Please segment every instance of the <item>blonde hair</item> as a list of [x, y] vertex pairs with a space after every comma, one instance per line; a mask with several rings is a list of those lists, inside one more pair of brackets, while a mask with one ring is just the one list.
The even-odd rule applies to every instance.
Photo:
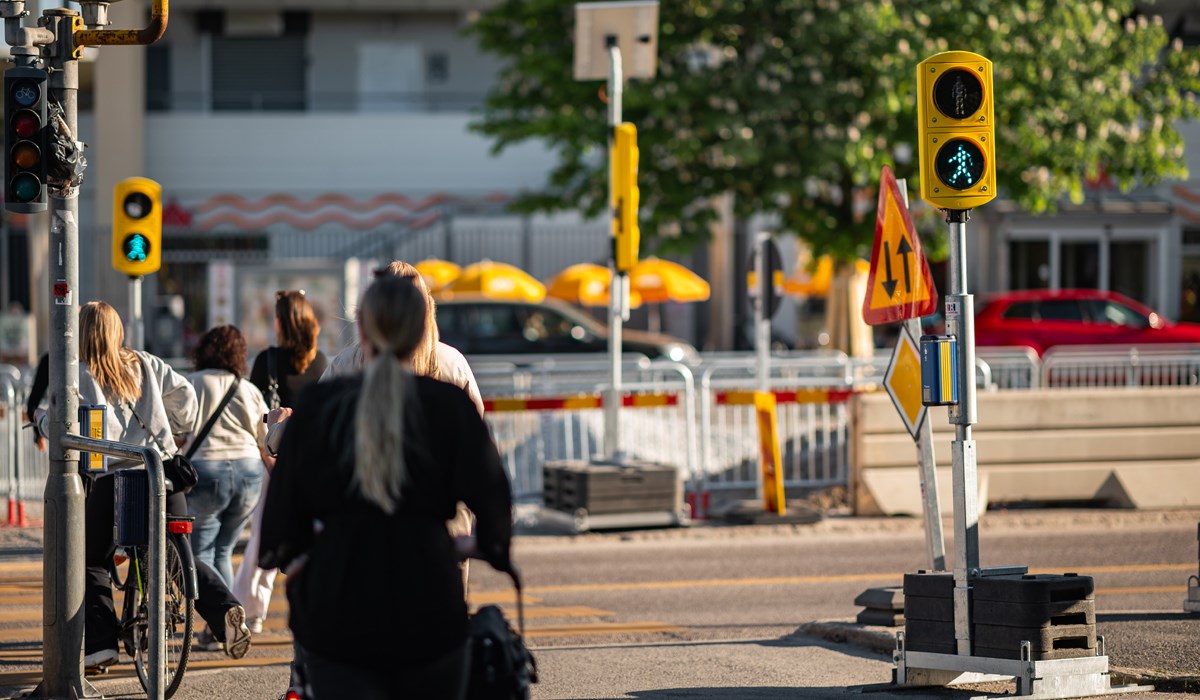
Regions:
[[124, 401], [135, 402], [141, 397], [141, 385], [138, 377], [139, 357], [130, 349], [123, 346], [124, 332], [120, 316], [112, 306], [102, 301], [91, 301], [81, 307], [79, 319], [79, 359], [86, 364], [89, 371], [109, 400], [118, 403]]
[[317, 341], [320, 331], [320, 326], [312, 307], [306, 299], [303, 291], [288, 291], [277, 294], [275, 313], [279, 323], [278, 340], [279, 347], [290, 352], [292, 359], [292, 366], [297, 374], [303, 374], [315, 358], [318, 351]]
[[424, 330], [421, 340], [412, 357], [413, 370], [416, 374], [440, 379], [441, 368], [438, 359], [437, 348], [440, 339], [436, 319], [436, 303], [422, 275], [414, 266], [404, 261], [396, 260], [378, 272], [382, 275], [410, 279], [425, 300], [425, 313]]
[[390, 514], [395, 510], [405, 477], [403, 449], [404, 406], [411, 376], [402, 363], [412, 357], [424, 336], [426, 305], [414, 279], [403, 277], [381, 277], [368, 288], [359, 307], [358, 320], [362, 336], [376, 351], [375, 357], [364, 367], [363, 383], [356, 410], [355, 425], [355, 463], [352, 481], [364, 498]]

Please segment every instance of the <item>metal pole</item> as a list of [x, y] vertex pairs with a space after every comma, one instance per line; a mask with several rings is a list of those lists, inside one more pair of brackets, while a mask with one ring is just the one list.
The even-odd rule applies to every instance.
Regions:
[[72, 449], [143, 462], [148, 473], [150, 492], [149, 538], [148, 553], [148, 634], [149, 640], [147, 678], [147, 693], [149, 700], [163, 700], [165, 691], [164, 654], [165, 575], [166, 497], [165, 477], [161, 458], [154, 448], [138, 446], [70, 434], [64, 437], [64, 445]]
[[144, 328], [142, 294], [142, 276], [129, 277], [129, 293], [130, 315], [131, 319], [129, 345], [133, 350], [144, 350]]
[[[622, 396], [621, 379], [622, 324], [628, 304], [624, 301], [628, 293], [628, 276], [616, 268], [616, 240], [615, 235], [612, 239], [611, 277], [610, 291], [608, 348], [610, 363], [610, 388], [604, 404], [604, 436], [606, 457], [617, 463], [622, 457], [620, 447], [619, 420]], [[610, 62], [610, 72], [608, 86], [609, 110], [608, 118], [609, 184], [610, 222], [615, 215], [615, 179], [612, 165], [614, 153], [614, 130], [622, 121], [622, 97], [623, 83], [622, 60], [615, 34], [607, 37]]]
[[[931, 422], [927, 414], [917, 432], [916, 443], [919, 465], [919, 477], [924, 515], [924, 526], [928, 554], [932, 569], [938, 571], [946, 571], [946, 564], [944, 535], [940, 509], [940, 500]], [[905, 328], [914, 341], [919, 341], [921, 334], [920, 319], [909, 319], [904, 322]], [[908, 208], [909, 204], [906, 178], [897, 180], [904, 206]]]
[[766, 313], [767, 301], [765, 297], [766, 286], [774, 282], [764, 278], [768, 273], [768, 247], [770, 240], [770, 233], [760, 232], [756, 234], [755, 248], [757, 252], [754, 265], [755, 283], [752, 288], [752, 292], [755, 296], [755, 334], [756, 364], [756, 390], [763, 393], [769, 390], [770, 336], [771, 322]]
[[971, 655], [970, 616], [970, 580], [978, 573], [979, 567], [976, 447], [971, 428], [977, 416], [974, 369], [973, 298], [967, 291], [966, 224], [970, 214], [968, 210], [949, 210], [947, 214], [950, 247], [949, 290], [945, 302], [946, 332], [957, 337], [960, 403], [949, 407], [950, 423], [956, 425], [956, 438], [952, 444], [955, 540], [954, 594], [955, 634], [959, 655]]
[[[78, 470], [78, 453], [69, 449], [64, 441], [72, 431], [78, 410], [78, 387], [77, 288], [78, 204], [77, 191], [64, 198], [49, 195], [50, 232], [50, 274], [53, 288], [50, 306], [49, 395], [49, 474], [45, 488], [45, 522], [43, 618], [43, 682], [38, 691], [43, 698], [79, 698], [85, 696], [82, 677], [82, 647], [84, 628], [85, 548], [84, 492]], [[65, 9], [45, 10], [42, 23], [55, 26], [56, 40], [50, 50], [50, 99], [64, 107], [64, 119], [73, 135], [77, 135], [78, 62], [73, 57], [73, 19], [79, 13]]]

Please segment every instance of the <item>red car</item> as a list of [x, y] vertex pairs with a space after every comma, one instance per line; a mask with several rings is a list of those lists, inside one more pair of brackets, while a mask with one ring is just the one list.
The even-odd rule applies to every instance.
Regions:
[[1031, 346], [1039, 355], [1052, 346], [1070, 344], [1097, 345], [1103, 344], [1200, 343], [1200, 324], [1168, 322], [1157, 313], [1140, 303], [1118, 293], [1091, 289], [1070, 289], [1066, 290], [1029, 290], [999, 294], [989, 298], [985, 307], [976, 315], [975, 336], [977, 346]]

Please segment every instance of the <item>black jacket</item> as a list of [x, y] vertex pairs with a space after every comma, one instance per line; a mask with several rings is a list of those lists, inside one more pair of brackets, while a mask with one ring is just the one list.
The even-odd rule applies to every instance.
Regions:
[[476, 514], [478, 546], [490, 564], [502, 568], [508, 565], [511, 539], [511, 494], [508, 480], [486, 425], [465, 393], [457, 387], [424, 377], [413, 377], [404, 414], [404, 455], [407, 476], [396, 511], [389, 516], [350, 487], [354, 461], [354, 419], [362, 378], [356, 377], [315, 384], [305, 389], [286, 426], [267, 496], [261, 530], [260, 566], [283, 568], [305, 553], [309, 557], [299, 572], [288, 578], [290, 625], [297, 640], [306, 648], [331, 659], [371, 668], [424, 664], [464, 644], [468, 618], [461, 575], [446, 524], [460, 499]]

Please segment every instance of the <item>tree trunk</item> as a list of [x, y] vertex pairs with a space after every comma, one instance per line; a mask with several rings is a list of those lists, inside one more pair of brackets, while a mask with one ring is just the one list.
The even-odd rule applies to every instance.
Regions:
[[838, 263], [827, 299], [826, 308], [826, 325], [829, 333], [831, 349], [841, 350], [852, 358], [871, 359], [874, 355], [873, 329], [862, 320], [862, 307], [866, 291], [868, 272], [860, 269], [853, 263]]

